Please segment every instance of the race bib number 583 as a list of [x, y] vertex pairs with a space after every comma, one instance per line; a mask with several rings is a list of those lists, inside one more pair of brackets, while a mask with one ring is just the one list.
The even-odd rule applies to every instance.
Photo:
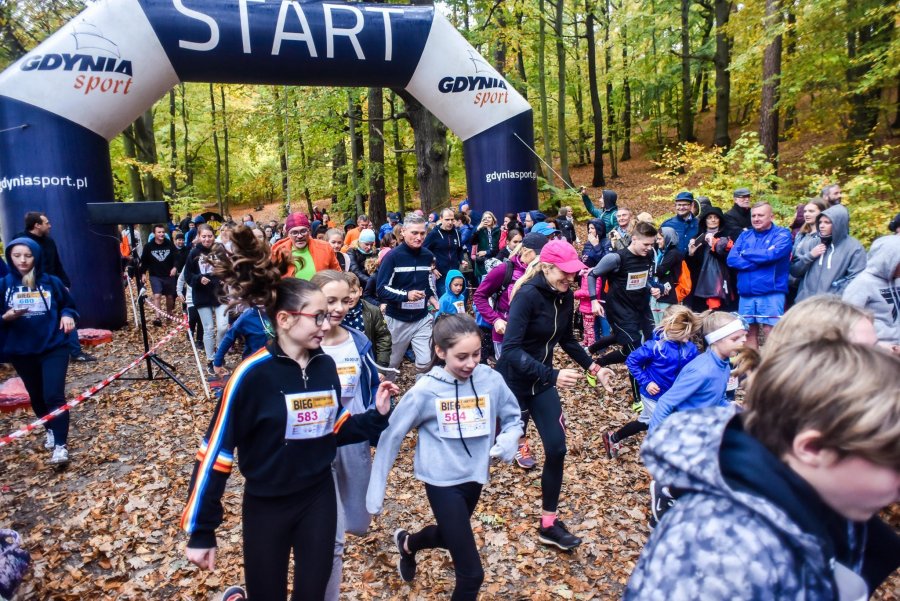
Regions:
[[285, 400], [287, 411], [287, 418], [285, 440], [305, 440], [319, 438], [331, 433], [337, 412], [338, 405], [334, 390], [303, 393], [285, 394]]

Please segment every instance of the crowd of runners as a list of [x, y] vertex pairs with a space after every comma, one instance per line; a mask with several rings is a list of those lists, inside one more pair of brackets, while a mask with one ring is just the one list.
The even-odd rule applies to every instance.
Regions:
[[[719, 208], [685, 190], [674, 197], [675, 216], [660, 223], [621, 204], [615, 192], [603, 190], [598, 207], [582, 189], [582, 201], [591, 218], [581, 240], [568, 206], [551, 217], [537, 211], [498, 216], [465, 203], [428, 216], [417, 210], [376, 225], [365, 214], [341, 228], [324, 212], [289, 214], [283, 222], [256, 223], [252, 215], [213, 224], [200, 217], [155, 226], [144, 241], [123, 230], [122, 249], [134, 276], [145, 277], [157, 307], [174, 314], [180, 300], [205, 356], [209, 378], [228, 377], [196, 456], [181, 524], [188, 536], [186, 557], [201, 568], [214, 569], [224, 487], [236, 461], [244, 478], [242, 521], [245, 582], [223, 592], [225, 601], [285, 599], [293, 551], [293, 600], [339, 599], [344, 548], [369, 530], [372, 518], [381, 513], [395, 461], [408, 432], [417, 431], [414, 470], [433, 512], [434, 523], [412, 533], [397, 522], [394, 537], [400, 579], [415, 580], [418, 550], [446, 548], [456, 573], [453, 600], [476, 599], [485, 575], [470, 521], [492, 469], [540, 470], [541, 508], [533, 507], [535, 540], [564, 551], [576, 550], [584, 533], [570, 516], [560, 516], [568, 427], [602, 429], [606, 461], [615, 461], [627, 439], [647, 431], [640, 455], [648, 472], [651, 535], [623, 594], [629, 599], [862, 599], [900, 565], [900, 536], [876, 514], [900, 498], [900, 215], [868, 250], [849, 235], [853, 209], [844, 205], [838, 186], [830, 186], [798, 208], [794, 222], [777, 225], [772, 207], [737, 188], [732, 207]], [[23, 234], [5, 245], [6, 264], [0, 263], [0, 353], [22, 377], [38, 417], [64, 404], [66, 366], [77, 356], [77, 310], [44, 214], [28, 213]], [[625, 423], [567, 424], [564, 406], [572, 402], [618, 406], [634, 415]], [[68, 416], [48, 421], [45, 441], [55, 464], [68, 462]], [[596, 397], [564, 400], [564, 392], [587, 381]], [[395, 382], [402, 369], [415, 370], [415, 384], [402, 392]]]

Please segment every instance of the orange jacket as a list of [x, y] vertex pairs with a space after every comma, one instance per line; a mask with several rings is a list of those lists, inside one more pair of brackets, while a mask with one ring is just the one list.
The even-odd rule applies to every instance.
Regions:
[[[316, 271], [329, 270], [340, 270], [340, 266], [332, 248], [327, 242], [311, 238], [308, 242], [308, 246]], [[293, 241], [288, 237], [275, 242], [271, 250], [271, 255], [273, 262], [284, 270], [284, 277], [294, 277], [295, 269], [292, 253]]]
[[346, 232], [342, 249], [341, 248], [342, 252], [348, 252], [350, 248], [354, 247], [354, 244], [358, 239], [360, 235], [361, 231], [359, 227], [354, 227]]

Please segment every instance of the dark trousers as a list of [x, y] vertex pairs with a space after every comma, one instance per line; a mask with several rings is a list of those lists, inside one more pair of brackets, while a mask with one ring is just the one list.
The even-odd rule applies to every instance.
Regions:
[[564, 462], [567, 451], [565, 436], [565, 427], [560, 398], [556, 388], [552, 387], [532, 397], [520, 397], [519, 401], [526, 427], [528, 418], [533, 419], [544, 449], [544, 461], [541, 479], [542, 493], [542, 507], [544, 511], [556, 512], [562, 487]]
[[286, 598], [290, 552], [294, 552], [294, 571], [292, 601], [322, 601], [331, 572], [337, 519], [337, 502], [333, 478], [330, 469], [321, 482], [292, 495], [270, 498], [244, 494], [242, 515], [243, 523], [243, 548], [246, 588], [249, 601], [267, 601], [282, 600]]
[[470, 520], [480, 496], [482, 485], [475, 482], [469, 482], [453, 486], [443, 487], [425, 484], [427, 497], [438, 525], [430, 525], [408, 537], [407, 545], [411, 554], [423, 549], [441, 548], [449, 550], [454, 565], [456, 584], [450, 601], [464, 601], [475, 600], [484, 578], [484, 573], [471, 526]]
[[203, 327], [196, 307], [192, 305], [187, 309], [188, 316], [189, 330], [193, 335], [196, 344], [202, 344], [203, 332]]
[[[10, 356], [10, 361], [23, 383], [30, 397], [31, 406], [38, 417], [43, 417], [65, 403], [65, 384], [70, 352], [68, 344], [64, 344], [41, 354]], [[53, 432], [56, 445], [67, 445], [70, 417], [68, 410], [47, 423], [45, 427]]]
[[[646, 318], [636, 321], [629, 321], [617, 319], [611, 321], [612, 333], [616, 338], [617, 343], [621, 346], [622, 363], [629, 354], [642, 345], [644, 340], [651, 340], [653, 336], [653, 319], [648, 307]], [[629, 378], [634, 403], [640, 401], [640, 386], [629, 370]], [[602, 360], [600, 364], [605, 366], [610, 364]]]
[[78, 335], [77, 329], [73, 329], [66, 337], [69, 353], [73, 357], [77, 357], [83, 352]]

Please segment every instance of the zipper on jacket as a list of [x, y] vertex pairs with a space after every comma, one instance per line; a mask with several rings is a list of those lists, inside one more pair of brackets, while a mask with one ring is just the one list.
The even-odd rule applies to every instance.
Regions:
[[[556, 301], [553, 302], [554, 312], [554, 327], [553, 332], [551, 336], [548, 340], [545, 345], [545, 351], [544, 358], [542, 364], [547, 359], [549, 352], [549, 345], [555, 335], [557, 330], [558, 316], [558, 310]], [[538, 382], [536, 380], [532, 387], [532, 395], [536, 394], [535, 393], [535, 387]]]

